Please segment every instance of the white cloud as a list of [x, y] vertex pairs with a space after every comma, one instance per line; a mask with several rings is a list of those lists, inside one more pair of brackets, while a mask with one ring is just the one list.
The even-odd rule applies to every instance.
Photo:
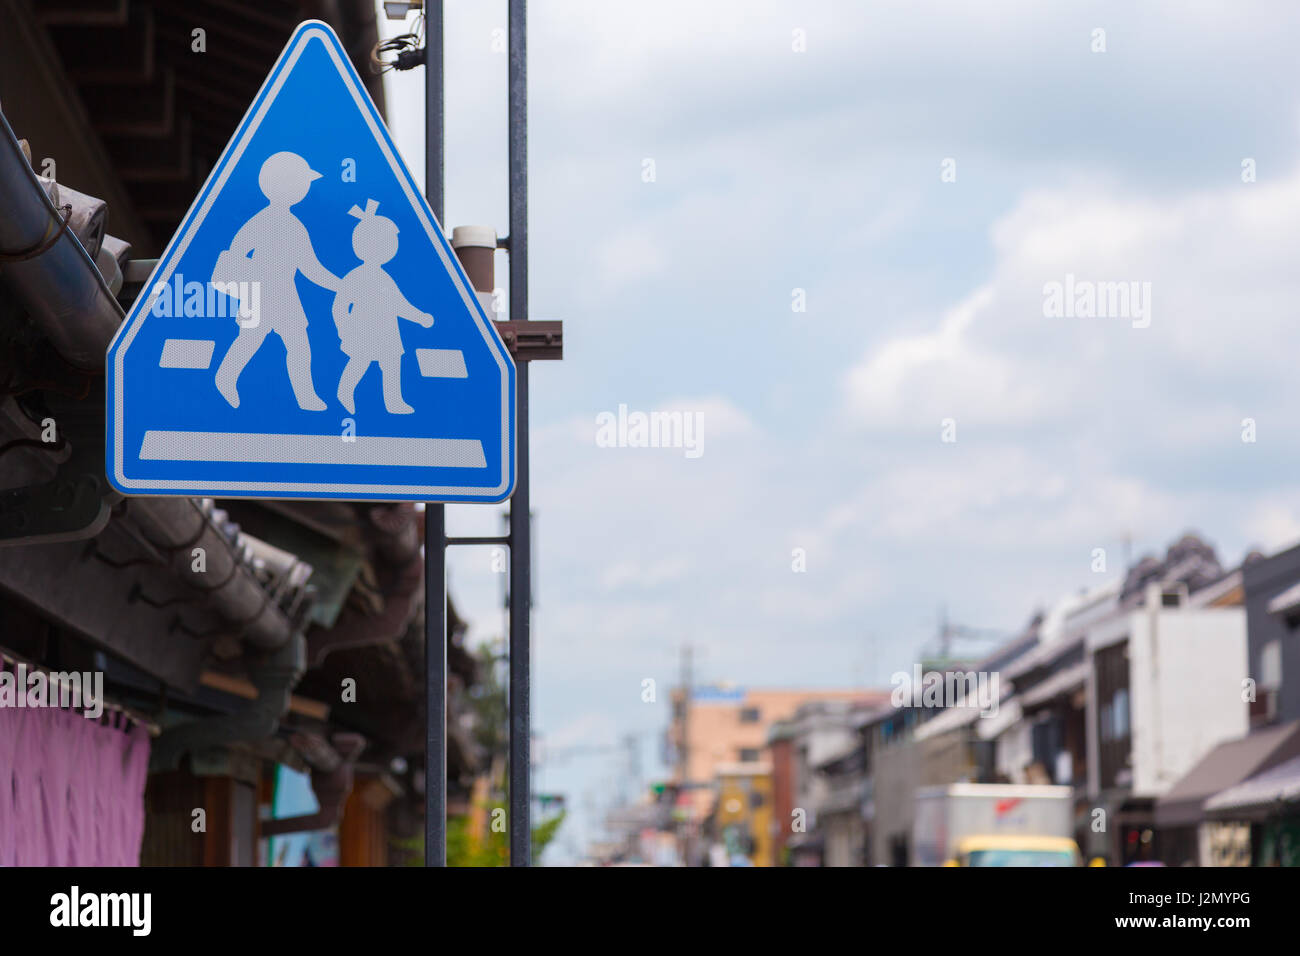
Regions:
[[606, 568], [601, 575], [601, 585], [608, 590], [613, 591], [630, 588], [652, 588], [681, 579], [690, 570], [691, 564], [681, 555], [649, 561], [628, 560]]
[[1296, 495], [1288, 506], [1277, 502], [1264, 502], [1256, 506], [1246, 519], [1244, 529], [1252, 540], [1268, 553], [1274, 552], [1300, 543], [1300, 495]]
[[616, 294], [621, 286], [662, 274], [667, 264], [667, 258], [661, 246], [647, 233], [623, 229], [598, 244], [597, 261], [598, 271], [595, 278], [601, 285], [606, 296]]
[[987, 286], [978, 289], [944, 316], [935, 332], [890, 340], [848, 373], [847, 384], [852, 413], [863, 422], [883, 428], [929, 421], [937, 433], [942, 419], [1002, 423], [1023, 421], [1038, 414], [1050, 395], [1039, 390], [1028, 380], [1018, 375], [1011, 360], [979, 347], [966, 333], [971, 325], [994, 302], [995, 288]]
[[[849, 411], [865, 424], [877, 426], [932, 424], [937, 436], [940, 417], [955, 417], [960, 425], [1039, 424], [1096, 435], [1127, 413], [1130, 425], [1158, 446], [1181, 435], [1182, 443], [1211, 440], [1215, 430], [1229, 436], [1259, 402], [1255, 382], [1285, 378], [1300, 346], [1300, 329], [1289, 308], [1300, 292], [1300, 276], [1290, 264], [1300, 246], [1300, 173], [1267, 183], [1232, 183], [1218, 190], [1162, 200], [1125, 198], [1086, 185], [1028, 195], [990, 229], [996, 255], [989, 280], [936, 322], [933, 331], [898, 336], [870, 349], [844, 379]], [[1137, 318], [1044, 317], [1044, 284], [1063, 281], [1068, 274], [1081, 281], [1150, 283], [1150, 328], [1134, 328]]]

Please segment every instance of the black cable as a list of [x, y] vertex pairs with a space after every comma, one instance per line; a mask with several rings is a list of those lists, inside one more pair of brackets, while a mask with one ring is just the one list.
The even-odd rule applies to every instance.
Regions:
[[[425, 49], [419, 45], [423, 42], [424, 32], [424, 15], [421, 13], [412, 32], [399, 35], [375, 44], [371, 52], [371, 71], [376, 74], [382, 74], [395, 69], [400, 71], [409, 70], [425, 63]], [[390, 60], [384, 59], [380, 54], [396, 54], [395, 58]]]

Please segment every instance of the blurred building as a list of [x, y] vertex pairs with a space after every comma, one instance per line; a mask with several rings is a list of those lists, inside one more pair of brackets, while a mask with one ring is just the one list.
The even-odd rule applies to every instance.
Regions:
[[820, 694], [707, 687], [690, 700], [677, 693], [670, 739], [689, 743], [677, 751], [680, 807], [707, 823], [755, 825], [738, 781], [770, 779], [771, 862], [778, 865], [906, 865], [910, 855], [916, 790], [924, 786], [969, 782], [1059, 785], [1073, 788], [1076, 840], [1087, 857], [1102, 857], [1113, 864], [1146, 861], [1284, 865], [1300, 862], [1300, 723], [1290, 719], [1294, 702], [1287, 655], [1300, 620], [1300, 548], [1225, 571], [1209, 544], [1190, 533], [1173, 542], [1162, 557], [1144, 557], [1121, 578], [1064, 597], [980, 661], [923, 661], [922, 671], [969, 686], [971, 676], [989, 678], [989, 698], [977, 707], [948, 700], [892, 699], [889, 691]]
[[[976, 674], [999, 677], [997, 708], [889, 703], [859, 716], [864, 753], [826, 762], [822, 770], [842, 793], [859, 786], [863, 796], [866, 861], [871, 864], [906, 865], [918, 787], [966, 781], [1067, 785], [1075, 791], [1075, 835], [1085, 853], [1115, 862], [1181, 856], [1195, 853], [1197, 834], [1187, 821], [1161, 828], [1156, 807], [1184, 775], [1217, 745], [1241, 736], [1247, 725], [1247, 707], [1242, 693], [1246, 664], [1246, 620], [1242, 570], [1224, 571], [1208, 544], [1190, 534], [1172, 544], [1163, 558], [1144, 558], [1123, 579], [1060, 600], [1045, 614], [1035, 615], [1026, 630], [980, 661], [935, 670], [946, 677]], [[824, 852], [831, 828], [820, 827], [806, 839]]]
[[1270, 756], [1267, 766], [1236, 785], [1219, 790], [1205, 800], [1203, 807], [1208, 825], [1201, 863], [1208, 865], [1243, 865], [1300, 867], [1300, 756], [1293, 756], [1277, 762]]
[[604, 828], [609, 838], [590, 847], [588, 852], [600, 865], [627, 864], [663, 866], [673, 866], [678, 864], [676, 838], [671, 826], [671, 801], [658, 799], [653, 792], [640, 801], [611, 808], [605, 815]]
[[715, 768], [717, 784], [717, 799], [706, 829], [712, 841], [719, 842], [725, 848], [729, 861], [742, 857], [758, 866], [767, 866], [772, 858], [773, 822], [771, 791], [772, 787], [771, 768], [769, 764], [759, 761], [739, 764], [721, 764]]
[[1249, 734], [1223, 742], [1204, 756], [1156, 803], [1156, 818], [1165, 862], [1195, 862], [1205, 865], [1300, 865], [1300, 655], [1297, 651], [1296, 631], [1300, 624], [1300, 546], [1267, 557], [1251, 555], [1240, 570], [1240, 586], [1244, 593], [1247, 628], [1248, 676], [1240, 680], [1241, 698], [1249, 713]]
[[781, 798], [776, 808], [777, 833], [773, 845], [772, 863], [790, 862], [803, 865], [860, 866], [865, 858], [864, 790], [866, 753], [865, 740], [858, 717], [887, 700], [888, 694], [879, 692], [852, 700], [812, 700], [801, 705], [789, 720], [779, 721], [770, 729], [768, 748], [775, 775], [781, 778]]
[[920, 787], [959, 782], [992, 782], [997, 778], [995, 734], [1020, 718], [1018, 712], [1007, 706], [1009, 687], [1001, 682], [1002, 671], [1011, 663], [1027, 655], [1038, 645], [1041, 617], [1036, 615], [1025, 629], [977, 661], [955, 661], [947, 658], [919, 661], [921, 672], [969, 689], [983, 680], [990, 706], [986, 712], [977, 699], [960, 706], [927, 706], [917, 697], [889, 701], [858, 717], [864, 752], [862, 760], [865, 834], [863, 854], [866, 864], [904, 866], [910, 859], [916, 790]]
[[1246, 562], [1242, 570], [1248, 626], [1249, 673], [1254, 682], [1254, 694], [1250, 709], [1252, 727], [1300, 719], [1300, 641], [1296, 638], [1300, 625], [1300, 545], [1268, 557]]
[[[810, 701], [877, 701], [882, 692], [862, 690], [816, 690], [748, 689], [723, 686], [695, 687], [689, 695], [677, 687], [672, 694], [673, 718], [667, 735], [674, 767], [672, 786], [677, 794], [676, 811], [684, 849], [683, 856], [692, 865], [699, 863], [707, 847], [705, 824], [715, 818], [720, 784], [719, 767], [727, 767], [734, 777], [737, 766], [752, 770], [762, 764], [770, 775], [777, 773], [765, 754], [769, 730], [774, 722], [790, 718], [803, 703]], [[761, 861], [762, 866], [771, 861], [770, 851]], [[774, 778], [767, 790], [776, 785]]]
[[[1246, 867], [1261, 856], [1276, 857], [1280, 842], [1289, 844], [1286, 821], [1300, 806], [1287, 807], [1278, 800], [1291, 786], [1294, 798], [1300, 796], [1300, 776], [1294, 775], [1296, 758], [1300, 758], [1300, 720], [1259, 729], [1245, 737], [1220, 742], [1182, 776], [1155, 804], [1159, 859], [1170, 865], [1190, 864]], [[1269, 853], [1263, 853], [1265, 843], [1270, 844]], [[1294, 859], [1291, 865], [1300, 865], [1300, 859]]]
[[915, 793], [921, 784], [920, 753], [912, 734], [919, 721], [921, 708], [910, 704], [897, 707], [887, 701], [860, 717], [866, 752], [866, 778], [864, 782], [864, 818], [867, 830], [866, 861], [869, 865], [906, 866], [909, 860]]
[[1115, 581], [1061, 599], [1039, 623], [1039, 641], [1026, 653], [1011, 662], [1000, 672], [1009, 692], [996, 718], [980, 724], [979, 731], [985, 738], [995, 741], [995, 779], [1013, 784], [1042, 783], [1074, 786], [1078, 802], [1087, 801], [1087, 688], [1090, 672], [1085, 645], [1087, 625], [1114, 612], [1121, 582]]
[[1210, 546], [1191, 534], [1172, 544], [1163, 560], [1146, 558], [1129, 571], [1114, 611], [1087, 626], [1085, 644], [1090, 670], [1088, 706], [1089, 796], [1105, 814], [1105, 831], [1091, 831], [1093, 844], [1085, 850], [1119, 862], [1161, 857], [1165, 852], [1182, 854], [1157, 842], [1155, 801], [1215, 745], [1243, 734], [1249, 721], [1241, 687], [1246, 670], [1246, 623], [1239, 572], [1223, 572]]

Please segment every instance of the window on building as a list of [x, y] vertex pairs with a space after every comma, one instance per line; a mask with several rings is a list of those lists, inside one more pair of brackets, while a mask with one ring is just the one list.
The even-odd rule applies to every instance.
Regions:
[[1113, 699], [1112, 710], [1113, 718], [1113, 735], [1117, 738], [1123, 738], [1129, 736], [1129, 696], [1128, 687], [1116, 689]]
[[1060, 783], [1055, 774], [1058, 753], [1064, 748], [1064, 727], [1062, 719], [1056, 715], [1043, 715], [1031, 725], [1031, 750], [1034, 762], [1039, 764], [1050, 774], [1052, 783]]
[[1280, 639], [1274, 639], [1262, 645], [1260, 652], [1254, 700], [1250, 701], [1250, 719], [1252, 727], [1269, 724], [1277, 718], [1277, 702], [1282, 680], [1282, 649]]
[[1131, 748], [1131, 707], [1127, 650], [1127, 640], [1101, 649], [1094, 657], [1096, 689], [1098, 703], [1099, 773], [1101, 787], [1123, 786], [1123, 776], [1128, 766]]
[[1073, 765], [1072, 756], [1069, 751], [1064, 749], [1057, 752], [1054, 770], [1054, 783], [1061, 785], [1070, 785], [1073, 781]]
[[1269, 689], [1276, 689], [1281, 687], [1282, 671], [1281, 642], [1276, 638], [1263, 645], [1260, 654], [1260, 662], [1258, 686]]
[[739, 748], [739, 758], [741, 762], [755, 762], [759, 760], [759, 750], [755, 748]]
[[913, 709], [907, 709], [883, 721], [881, 728], [881, 742], [885, 745], [895, 743], [904, 738], [907, 729], [916, 724], [917, 712]]
[[760, 719], [760, 710], [756, 707], [746, 707], [741, 709], [740, 714], [740, 722], [746, 724], [758, 723]]

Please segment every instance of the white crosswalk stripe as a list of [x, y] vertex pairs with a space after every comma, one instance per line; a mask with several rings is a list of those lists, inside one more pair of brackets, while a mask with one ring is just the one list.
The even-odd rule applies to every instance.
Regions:
[[215, 346], [215, 341], [206, 340], [166, 339], [164, 344], [159, 364], [161, 368], [200, 370], [207, 370], [210, 366]]
[[415, 352], [421, 375], [425, 377], [452, 378], [467, 378], [468, 376], [463, 354], [460, 350], [418, 348]]

